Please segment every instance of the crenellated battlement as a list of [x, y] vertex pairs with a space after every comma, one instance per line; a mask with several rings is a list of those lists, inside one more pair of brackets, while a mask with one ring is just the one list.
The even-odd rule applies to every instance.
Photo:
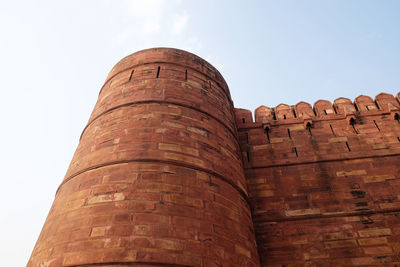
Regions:
[[[258, 107], [255, 111], [255, 123], [253, 119], [251, 111], [243, 109], [235, 109], [236, 120], [245, 168], [268, 166], [283, 164], [297, 164], [303, 162], [309, 162], [373, 156], [400, 152], [400, 92], [396, 97], [385, 93], [381, 93], [376, 96], [374, 101], [371, 97], [361, 95], [352, 102], [346, 98], [338, 98], [332, 103], [326, 100], [319, 100], [315, 102], [313, 108], [309, 103], [301, 102], [295, 105], [280, 104], [274, 108], [263, 106]], [[270, 153], [274, 156], [264, 156]]]
[[306, 102], [301, 101], [295, 105], [280, 104], [274, 108], [263, 106], [258, 107], [254, 112], [255, 122], [253, 119], [253, 115], [251, 111], [245, 109], [235, 108], [238, 128], [254, 127], [253, 123], [265, 125], [265, 126], [279, 124], [288, 124], [304, 122], [309, 123], [313, 121], [349, 118], [349, 120], [358, 116], [363, 116], [383, 114], [391, 114], [392, 117], [400, 116], [400, 91], [395, 98], [392, 94], [382, 93], [378, 94], [373, 101], [371, 97], [362, 95], [358, 96], [353, 102], [347, 98], [341, 97], [334, 100], [333, 104], [327, 100], [319, 100], [315, 102], [313, 106]]

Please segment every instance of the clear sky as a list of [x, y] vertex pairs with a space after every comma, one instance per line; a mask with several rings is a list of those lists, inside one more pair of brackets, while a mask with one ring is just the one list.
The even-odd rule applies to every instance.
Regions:
[[197, 54], [218, 68], [228, 83], [235, 106], [253, 110], [262, 104], [273, 107], [282, 102], [293, 105], [301, 101], [313, 103], [319, 99], [333, 100], [341, 96], [353, 99], [361, 93], [373, 97], [380, 92], [395, 93], [400, 92], [400, 1], [335, 0], [329, 1], [288, 1], [284, 0], [266, 1], [206, 1], [151, 0], [135, 1], [102, 0], [34, 1], [0, 0], [0, 103], [1, 121], [0, 184], [1, 218], [0, 265], [9, 267], [25, 265], [41, 230], [58, 186], [62, 180], [78, 143], [79, 137], [90, 115], [103, 82], [114, 64], [123, 57], [138, 50], [161, 46], [180, 48]]

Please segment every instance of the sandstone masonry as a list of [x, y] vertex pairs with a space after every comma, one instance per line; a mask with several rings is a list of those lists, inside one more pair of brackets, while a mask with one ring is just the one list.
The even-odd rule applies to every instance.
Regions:
[[358, 96], [353, 103], [347, 98], [336, 99], [333, 104], [322, 99], [313, 105], [303, 102], [290, 106], [282, 104], [274, 108], [262, 106], [256, 109], [254, 122], [251, 111], [234, 108], [227, 85], [218, 71], [203, 59], [185, 51], [167, 48], [155, 48], [137, 52], [121, 60], [111, 71], [105, 82], [66, 175], [57, 192], [56, 197], [28, 264], [32, 266], [250, 266], [371, 266], [400, 263], [400, 95], [378, 94], [374, 100], [366, 96]]

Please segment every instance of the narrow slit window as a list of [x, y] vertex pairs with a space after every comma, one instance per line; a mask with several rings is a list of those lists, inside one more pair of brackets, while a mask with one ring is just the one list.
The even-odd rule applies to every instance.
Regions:
[[333, 107], [334, 114], [337, 114], [337, 110], [334, 104]]
[[291, 140], [292, 139], [289, 127], [287, 130], [288, 136]]
[[270, 135], [269, 134], [270, 130], [268, 126], [267, 128], [266, 126], [265, 131], [267, 138], [268, 144], [270, 141]]
[[247, 160], [249, 163], [250, 161], [250, 152], [248, 151], [246, 152]]
[[377, 120], [373, 120], [373, 121], [375, 125], [378, 130], [379, 132], [380, 130], [380, 129], [376, 121]]
[[156, 79], [157, 78], [159, 78], [160, 70], [160, 66], [158, 66], [157, 71]]
[[286, 120], [286, 115], [283, 115], [284, 120]]
[[277, 120], [275, 112], [272, 112], [273, 118], [273, 120]]
[[132, 78], [134, 73], [134, 69], [133, 69], [130, 74], [129, 80], [130, 82]]
[[354, 118], [351, 118], [350, 120], [350, 124], [352, 127], [355, 133], [358, 134], [358, 131], [355, 126], [356, 122]]
[[297, 158], [298, 156], [297, 148], [295, 147], [293, 147], [293, 151], [296, 155]]
[[311, 124], [309, 123], [307, 123], [306, 128], [309, 132], [310, 136], [312, 136]]
[[296, 112], [293, 108], [293, 112], [294, 118], [297, 118]]
[[351, 151], [351, 149], [347, 141], [345, 143], [347, 148], [350, 153]]
[[329, 124], [332, 134], [335, 136], [335, 133], [331, 124]]
[[185, 79], [187, 82], [188, 79], [188, 75], [187, 77], [188, 73], [187, 68], [185, 71]]
[[352, 124], [352, 127], [355, 133], [358, 134], [358, 130], [356, 129], [354, 124]]
[[242, 123], [245, 123], [245, 118], [242, 118]]

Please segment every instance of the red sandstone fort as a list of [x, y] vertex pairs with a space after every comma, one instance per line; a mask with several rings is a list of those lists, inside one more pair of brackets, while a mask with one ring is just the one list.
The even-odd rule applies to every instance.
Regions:
[[218, 71], [203, 59], [182, 50], [163, 48], [155, 48], [137, 52], [123, 59], [112, 69], [101, 90], [96, 104], [65, 177], [58, 189], [53, 204], [28, 264], [29, 267], [84, 266], [122, 267], [129, 266], [248, 266], [400, 266], [400, 97], [382, 93], [375, 97], [359, 96], [353, 102], [346, 98], [338, 98], [332, 103], [321, 99], [312, 106], [302, 101], [294, 106], [281, 104], [274, 108], [262, 106], [255, 110], [255, 122], [251, 111], [234, 108], [227, 85]]

